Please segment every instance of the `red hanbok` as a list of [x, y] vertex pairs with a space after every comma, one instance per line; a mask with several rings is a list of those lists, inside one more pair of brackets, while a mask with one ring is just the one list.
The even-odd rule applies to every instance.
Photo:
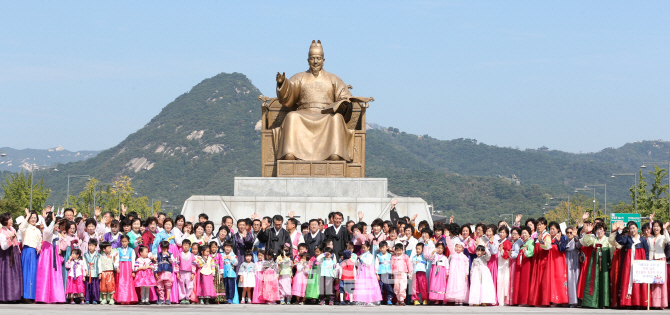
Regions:
[[530, 283], [531, 279], [532, 269], [532, 265], [533, 257], [525, 257], [522, 250], [520, 251], [515, 262], [513, 288], [512, 296], [514, 305], [521, 305], [528, 304], [529, 291], [531, 287]]
[[[629, 249], [626, 253], [622, 267], [620, 305], [621, 307], [630, 306], [639, 306], [646, 307], [648, 302], [648, 291], [647, 284], [643, 284], [641, 283], [629, 285], [632, 280], [631, 275], [632, 264], [633, 260], [646, 260], [647, 258], [644, 248], [637, 248], [633, 249]], [[633, 254], [629, 253], [634, 250]]]
[[612, 259], [610, 270], [610, 292], [611, 298], [610, 307], [615, 308], [619, 306], [620, 297], [619, 295], [621, 287], [621, 269], [622, 261], [621, 257], [625, 254], [626, 250], [615, 249]]
[[577, 296], [579, 299], [583, 299], [586, 282], [587, 273], [590, 260], [592, 253], [592, 247], [581, 247], [581, 251], [585, 258], [581, 266], [580, 276], [578, 286], [577, 292]]

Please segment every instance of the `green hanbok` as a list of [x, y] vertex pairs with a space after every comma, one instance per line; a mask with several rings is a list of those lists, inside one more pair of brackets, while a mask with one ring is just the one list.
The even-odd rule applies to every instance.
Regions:
[[592, 234], [584, 236], [581, 241], [582, 245], [589, 247], [592, 251], [591, 258], [588, 262], [588, 267], [586, 275], [586, 279], [582, 304], [583, 307], [596, 308], [610, 307], [610, 276], [609, 274], [611, 262], [611, 249], [608, 237], [604, 236], [602, 239], [598, 239]]

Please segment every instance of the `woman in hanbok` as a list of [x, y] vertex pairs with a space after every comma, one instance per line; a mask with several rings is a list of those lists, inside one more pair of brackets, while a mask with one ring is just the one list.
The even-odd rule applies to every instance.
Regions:
[[573, 227], [568, 227], [566, 230], [567, 237], [565, 240], [565, 253], [567, 270], [568, 290], [568, 303], [570, 307], [576, 307], [579, 302], [577, 295], [580, 271], [581, 269], [579, 259], [582, 245], [577, 234], [577, 229]]
[[[517, 262], [518, 256], [523, 245], [523, 241], [521, 238], [522, 230], [518, 227], [513, 227], [510, 233], [511, 247], [507, 253], [509, 257], [509, 290], [508, 297], [505, 302], [506, 305], [517, 305], [514, 298], [515, 294], [515, 278], [517, 267]], [[500, 302], [499, 305], [503, 305]]]
[[470, 291], [468, 299], [468, 304], [471, 306], [481, 306], [491, 305], [496, 303], [496, 292], [490, 270], [487, 266], [487, 262], [491, 257], [487, 247], [488, 246], [480, 245], [476, 249], [476, 254], [477, 256], [473, 261], [470, 272]]
[[28, 211], [26, 208], [26, 218], [19, 226], [23, 246], [21, 251], [23, 290], [23, 298], [26, 300], [35, 300], [36, 293], [38, 256], [40, 253], [42, 245], [42, 225], [38, 225], [39, 220], [37, 212], [33, 211]]
[[[0, 302], [12, 302], [21, 300], [23, 291], [21, 256], [16, 230], [13, 227], [13, 220], [10, 213], [4, 213], [0, 215], [0, 246]], [[62, 282], [61, 287], [62, 290]]]
[[567, 274], [565, 258], [564, 254], [558, 250], [559, 243], [557, 239], [560, 228], [556, 222], [552, 222], [549, 233], [547, 230], [547, 222], [545, 218], [541, 217], [537, 219], [537, 228], [538, 236], [535, 243], [535, 253], [533, 261], [533, 267], [531, 279], [531, 289], [528, 304], [536, 306], [549, 306], [552, 304], [568, 304], [567, 289]]
[[619, 221], [615, 223], [616, 233], [616, 241], [627, 249], [622, 268], [620, 307], [628, 307], [633, 306], [642, 307], [646, 307], [648, 302], [648, 293], [647, 284], [637, 283], [633, 283], [632, 270], [634, 260], [647, 260], [649, 256], [649, 248], [647, 239], [638, 234], [638, 227], [636, 223], [631, 220], [628, 225], [630, 235], [624, 235], [622, 231], [624, 227], [624, 223]]
[[583, 247], [591, 251], [589, 263], [586, 268], [585, 283], [582, 305], [583, 307], [598, 308], [610, 307], [610, 278], [609, 274], [610, 270], [610, 261], [611, 255], [609, 239], [605, 234], [605, 228], [604, 224], [600, 222], [594, 225], [590, 223], [585, 224], [583, 229], [584, 235], [580, 241]]
[[[63, 220], [61, 223], [63, 224], [61, 228], [62, 233], [60, 239], [60, 249], [64, 264], [68, 262], [71, 255], [72, 250], [79, 248], [80, 242], [76, 232], [76, 226], [74, 222], [68, 221]], [[62, 269], [63, 274], [62, 275], [64, 288], [64, 292], [67, 292], [67, 281], [68, 271], [63, 264]]]
[[371, 305], [380, 303], [382, 299], [381, 292], [374, 267], [375, 265], [373, 256], [370, 252], [371, 249], [370, 242], [366, 242], [361, 245], [362, 254], [358, 256], [357, 268], [359, 272], [355, 282], [353, 295], [351, 300], [360, 304]]
[[497, 281], [496, 285], [497, 301], [498, 305], [511, 305], [510, 292], [510, 276], [511, 272], [510, 261], [510, 252], [512, 248], [512, 242], [508, 239], [509, 233], [509, 227], [503, 226], [498, 229], [498, 238], [501, 242], [498, 247], [497, 264]]
[[[660, 221], [653, 221], [653, 214], [650, 219], [652, 221], [651, 228], [652, 236], [647, 238], [649, 246], [649, 260], [657, 260], [666, 262], [665, 247], [670, 241], [670, 235], [668, 234], [667, 227], [670, 226], [670, 222], [666, 223], [662, 226]], [[656, 307], [662, 309], [669, 307], [668, 306], [667, 278], [663, 284], [651, 284], [651, 307]]]
[[[488, 241], [486, 246], [491, 257], [487, 261], [487, 267], [489, 268], [493, 281], [494, 289], [495, 287], [497, 291], [498, 267], [499, 245], [503, 240], [498, 236], [497, 232], [498, 228], [494, 225], [489, 225], [485, 227], [485, 234]], [[497, 302], [497, 293], [495, 297]]]
[[529, 304], [529, 294], [531, 286], [532, 268], [532, 263], [535, 250], [534, 239], [531, 238], [531, 231], [529, 227], [526, 226], [522, 228], [521, 237], [523, 244], [517, 257], [514, 278], [513, 304], [522, 306]]
[[[616, 238], [617, 234], [614, 230], [609, 237], [609, 242], [613, 251], [610, 267], [610, 307], [613, 308], [619, 307], [619, 303], [621, 295], [622, 264], [625, 258], [626, 251], [621, 244], [617, 243]], [[622, 234], [627, 235], [629, 234], [629, 230], [626, 226], [622, 231]]]
[[461, 305], [467, 301], [469, 292], [468, 278], [470, 270], [470, 261], [465, 254], [466, 250], [463, 245], [460, 239], [456, 239], [446, 238], [447, 246], [452, 253], [449, 257], [449, 272], [450, 276], [447, 281], [446, 301], [455, 303], [457, 305]]
[[39, 258], [38, 266], [36, 296], [35, 301], [41, 303], [64, 303], [65, 299], [64, 282], [62, 269], [64, 265], [63, 259], [60, 253], [60, 233], [58, 224], [55, 221], [55, 214], [52, 213], [50, 217], [45, 218], [46, 227], [43, 231], [43, 238], [41, 254]]

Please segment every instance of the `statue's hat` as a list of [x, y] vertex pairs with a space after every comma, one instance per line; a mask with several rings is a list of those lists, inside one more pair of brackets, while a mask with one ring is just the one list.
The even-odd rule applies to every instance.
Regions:
[[309, 53], [310, 57], [312, 55], [319, 55], [323, 56], [324, 55], [322, 46], [320, 40], [316, 41], [313, 40], [310, 46]]

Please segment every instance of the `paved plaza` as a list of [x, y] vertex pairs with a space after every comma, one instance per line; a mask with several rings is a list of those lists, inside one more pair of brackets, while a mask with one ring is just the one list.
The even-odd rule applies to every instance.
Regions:
[[[556, 314], [626, 314], [648, 312], [644, 310], [637, 311], [614, 309], [608, 309], [598, 310], [582, 308], [567, 308], [503, 307], [433, 306], [378, 306], [378, 307], [298, 305], [283, 306], [279, 305], [216, 305], [202, 306], [198, 305], [186, 306], [177, 305], [169, 306], [133, 306], [69, 305], [18, 304], [0, 304], [1, 314], [8, 314], [72, 315], [80, 313], [103, 315], [127, 315], [131, 312], [139, 314], [154, 313], [182, 315], [187, 314], [249, 314], [253, 315], [262, 314], [287, 314], [291, 315], [298, 314], [340, 314], [344, 313], [353, 314], [448, 314], [497, 314], [504, 313], [541, 314], [545, 315]], [[650, 312], [661, 313], [657, 309]]]

